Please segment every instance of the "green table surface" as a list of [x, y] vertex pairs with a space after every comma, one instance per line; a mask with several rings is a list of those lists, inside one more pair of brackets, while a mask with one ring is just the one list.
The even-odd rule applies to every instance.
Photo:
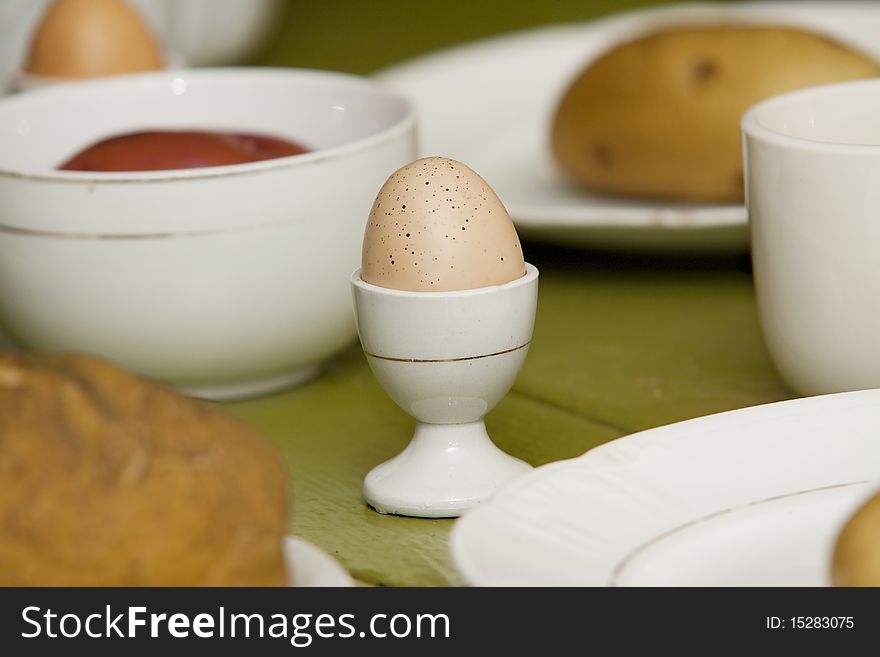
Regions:
[[[759, 328], [748, 257], [703, 257], [641, 256], [574, 250], [524, 243], [525, 255], [542, 273], [534, 338], [528, 359], [511, 392], [486, 419], [490, 433], [501, 448], [535, 465], [576, 456], [602, 443], [636, 431], [702, 415], [792, 397], [769, 363]], [[295, 508], [291, 530], [337, 557], [360, 583], [379, 585], [447, 585], [459, 583], [449, 558], [447, 540], [453, 521], [381, 516], [363, 504], [361, 482], [370, 468], [400, 451], [410, 439], [414, 421], [394, 405], [375, 381], [357, 344], [330, 362], [324, 375], [308, 385], [268, 397], [229, 404], [225, 407], [277, 443], [290, 463]], [[618, 8], [636, 6], [645, 2], [589, 2], [582, 0], [546, 3], [489, 1], [481, 2], [355, 2], [287, 3], [272, 38], [253, 64], [326, 68], [365, 73], [435, 48], [500, 32], [551, 22], [585, 19]]]

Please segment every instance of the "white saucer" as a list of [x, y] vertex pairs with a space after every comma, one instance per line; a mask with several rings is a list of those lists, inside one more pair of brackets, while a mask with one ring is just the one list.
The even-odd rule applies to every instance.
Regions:
[[284, 542], [285, 559], [291, 573], [294, 587], [351, 587], [355, 585], [350, 576], [337, 560], [316, 546], [300, 538], [288, 535]]
[[465, 581], [471, 585], [808, 586], [827, 585], [831, 551], [843, 522], [880, 484], [880, 389], [808, 398], [738, 410], [653, 429], [607, 443], [575, 459], [544, 466], [520, 478], [457, 522], [450, 538], [453, 562]]
[[546, 142], [554, 106], [574, 75], [611, 44], [650, 27], [684, 21], [701, 22], [731, 18], [801, 24], [833, 36], [880, 58], [880, 3], [842, 2], [760, 2], [735, 6], [681, 5], [630, 12], [586, 23], [551, 26], [497, 37], [440, 51], [379, 72], [376, 77], [414, 101], [420, 124], [421, 154], [443, 155], [463, 161], [483, 175], [504, 201], [523, 235], [564, 244], [651, 251], [742, 251], [748, 247], [747, 217], [744, 206], [677, 205], [614, 200], [590, 195], [566, 186], [550, 157]]

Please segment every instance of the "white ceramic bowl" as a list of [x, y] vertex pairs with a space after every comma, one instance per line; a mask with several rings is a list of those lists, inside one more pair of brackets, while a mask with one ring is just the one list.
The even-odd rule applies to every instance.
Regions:
[[[414, 157], [415, 125], [409, 103], [363, 78], [328, 72], [261, 69], [231, 69], [144, 74], [51, 88], [0, 100], [0, 321], [12, 336], [26, 346], [50, 350], [74, 350], [100, 355], [200, 396], [224, 398], [254, 394], [304, 380], [328, 357], [355, 338], [348, 275], [359, 264], [363, 225], [377, 190], [390, 173]], [[113, 133], [164, 127], [260, 132], [301, 141], [316, 150], [304, 155], [233, 166], [136, 173], [93, 173], [58, 171], [53, 167], [87, 144]]]

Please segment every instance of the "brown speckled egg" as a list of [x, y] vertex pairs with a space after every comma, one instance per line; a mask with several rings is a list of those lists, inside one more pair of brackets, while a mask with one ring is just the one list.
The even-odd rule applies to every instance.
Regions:
[[391, 175], [379, 192], [371, 211], [364, 236], [361, 277], [365, 282], [382, 287], [411, 291], [450, 291], [471, 289], [507, 283], [525, 275], [525, 265], [518, 235], [503, 204], [483, 178], [462, 163], [443, 157], [428, 157], [408, 164]]
[[141, 16], [123, 0], [56, 0], [46, 11], [32, 40], [24, 68], [27, 73], [52, 77], [85, 78], [160, 69], [164, 68], [164, 59], [160, 48]]

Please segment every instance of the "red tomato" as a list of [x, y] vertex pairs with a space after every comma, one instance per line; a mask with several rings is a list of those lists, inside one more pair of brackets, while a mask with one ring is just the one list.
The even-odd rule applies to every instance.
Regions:
[[289, 156], [309, 152], [303, 145], [282, 139], [260, 135], [193, 131], [146, 131], [107, 138], [78, 153], [59, 167], [63, 170], [84, 171], [145, 171], [208, 167], [243, 163]]

